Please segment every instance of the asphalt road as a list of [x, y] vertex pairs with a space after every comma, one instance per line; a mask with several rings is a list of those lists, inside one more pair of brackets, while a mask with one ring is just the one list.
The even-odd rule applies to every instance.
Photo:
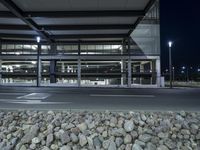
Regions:
[[131, 110], [157, 111], [177, 111], [181, 110], [190, 111], [200, 111], [200, 89], [194, 88], [186, 88], [164, 89], [124, 89], [102, 88], [47, 88], [43, 87], [39, 88], [33, 87], [6, 87], [0, 86], [0, 109], [53, 109], [88, 110], [96, 111], [100, 110], [132, 111]]

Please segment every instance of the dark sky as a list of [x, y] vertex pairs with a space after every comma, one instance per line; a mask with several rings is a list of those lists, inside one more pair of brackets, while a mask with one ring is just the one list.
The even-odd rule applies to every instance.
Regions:
[[167, 41], [170, 40], [174, 41], [173, 50], [172, 48], [173, 62], [174, 66], [187, 66], [200, 67], [200, 14], [199, 9], [200, 9], [198, 0], [191, 0], [193, 1], [185, 0], [160, 0], [161, 22], [161, 54], [162, 70], [166, 69], [168, 66], [168, 48]]

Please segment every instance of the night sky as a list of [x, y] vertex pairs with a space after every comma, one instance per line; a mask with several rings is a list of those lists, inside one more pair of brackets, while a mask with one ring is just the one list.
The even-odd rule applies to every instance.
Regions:
[[160, 0], [161, 22], [161, 55], [162, 71], [168, 68], [168, 48], [167, 41], [170, 40], [174, 41], [174, 43], [172, 51], [172, 56], [173, 54], [172, 60], [175, 67], [186, 66], [200, 67], [200, 21], [199, 4], [198, 0], [187, 1], [185, 0]]

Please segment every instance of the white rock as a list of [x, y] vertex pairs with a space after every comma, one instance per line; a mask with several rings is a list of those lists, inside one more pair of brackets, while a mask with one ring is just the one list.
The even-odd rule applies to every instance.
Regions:
[[85, 135], [80, 134], [79, 137], [79, 143], [82, 147], [87, 144], [87, 139]]
[[148, 119], [146, 117], [142, 112], [141, 117], [142, 121], [146, 121]]
[[105, 140], [105, 142], [104, 140], [102, 144], [104, 149], [108, 149], [110, 142], [110, 140]]
[[51, 147], [52, 150], [57, 150], [58, 149], [58, 145], [54, 144], [52, 144]]
[[37, 144], [33, 143], [30, 145], [30, 149], [35, 150], [36, 149], [36, 145]]
[[124, 138], [124, 144], [130, 144], [132, 141], [132, 136], [129, 134], [127, 134]]
[[68, 146], [63, 146], [59, 149], [62, 150], [71, 150], [71, 147], [67, 145]]
[[141, 146], [137, 144], [133, 144], [132, 149], [133, 150], [143, 150]]
[[20, 149], [21, 150], [26, 150], [28, 149], [24, 146], [26, 145], [22, 145]]
[[156, 149], [159, 150], [169, 150], [165, 145], [161, 145]]
[[76, 126], [80, 129], [80, 131], [84, 132], [87, 128], [87, 124], [86, 123], [82, 123]]
[[117, 149], [116, 145], [114, 141], [111, 141], [109, 145], [108, 150], [117, 150]]
[[71, 140], [73, 143], [77, 143], [79, 139], [78, 140], [78, 136], [73, 133], [71, 133], [70, 136]]
[[51, 150], [46, 146], [45, 146], [41, 149], [44, 150]]
[[36, 144], [40, 143], [40, 139], [38, 137], [34, 137], [32, 140], [32, 143]]
[[46, 144], [46, 146], [50, 146], [53, 141], [53, 134], [51, 133], [47, 135]]
[[124, 126], [125, 131], [127, 132], [131, 132], [134, 128], [134, 124], [132, 120], [127, 121], [126, 119]]
[[150, 141], [152, 137], [152, 136], [148, 134], [144, 134], [139, 136], [139, 140], [141, 140], [142, 142], [146, 142], [145, 143]]

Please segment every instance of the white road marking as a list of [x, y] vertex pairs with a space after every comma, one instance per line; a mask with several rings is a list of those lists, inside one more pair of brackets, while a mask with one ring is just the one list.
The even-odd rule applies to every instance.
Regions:
[[156, 96], [154, 95], [114, 95], [100, 94], [90, 94], [90, 96], [95, 97], [130, 97], [143, 98], [153, 98]]
[[70, 104], [73, 102], [44, 102], [41, 100], [23, 100], [9, 99], [0, 99], [0, 102], [8, 103], [23, 104], [29, 104], [27, 105], [32, 104]]
[[28, 94], [23, 96], [17, 97], [17, 99], [29, 99], [31, 100], [36, 99], [34, 100], [41, 99], [45, 99], [50, 96], [50, 94], [44, 93], [30, 93], [32, 94]]

